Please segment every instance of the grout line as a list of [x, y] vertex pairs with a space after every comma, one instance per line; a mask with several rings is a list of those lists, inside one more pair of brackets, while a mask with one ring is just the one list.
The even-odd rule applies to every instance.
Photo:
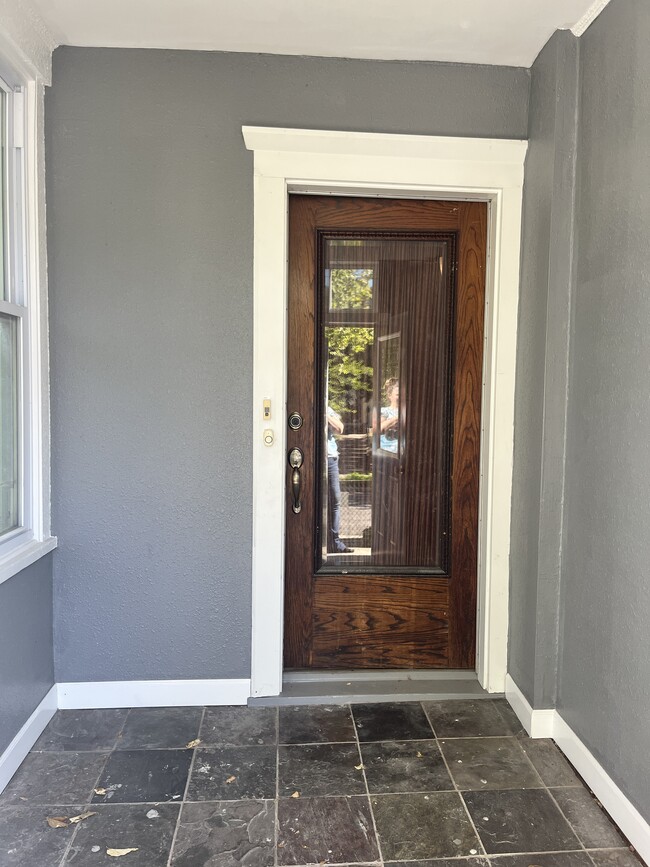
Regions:
[[477, 828], [469, 812], [467, 805], [462, 796], [461, 791], [457, 785], [455, 779], [451, 773], [446, 757], [441, 747], [440, 742], [432, 722], [427, 713], [423, 703], [421, 703], [423, 711], [434, 733], [436, 744], [446, 769], [450, 777], [455, 790], [460, 800], [472, 828], [478, 841], [479, 850], [474, 857], [479, 857], [482, 855], [488, 856]]
[[580, 845], [582, 850], [586, 853], [588, 858], [593, 864], [593, 859], [590, 857], [586, 847], [577, 832], [572, 823], [565, 814], [557, 800], [555, 798], [550, 788], [551, 787], [545, 786], [546, 791], [560, 813], [560, 815], [564, 818]]
[[[83, 803], [82, 812], [92, 809], [93, 805], [92, 800], [95, 789], [98, 785], [113, 750], [105, 754], [105, 759], [101, 766], [99, 773], [91, 790], [88, 799]], [[59, 863], [59, 867], [64, 867], [69, 853], [82, 825], [80, 821], [76, 826], [61, 859]]]
[[380, 839], [377, 828], [376, 820], [373, 807], [366, 775], [364, 761], [362, 751], [352, 704], [348, 704], [347, 707], [352, 718], [353, 726], [355, 733], [357, 747], [364, 782], [366, 791], [367, 800], [370, 812], [380, 863], [384, 864], [383, 854]]
[[[180, 807], [170, 846], [167, 862], [167, 867], [171, 866], [174, 848], [179, 828], [181, 823], [181, 819], [193, 771], [196, 756], [198, 747], [192, 748], [192, 757], [184, 790], [183, 796], [180, 800]], [[206, 707], [204, 705], [201, 715], [197, 731], [197, 738], [199, 738], [206, 711]]]

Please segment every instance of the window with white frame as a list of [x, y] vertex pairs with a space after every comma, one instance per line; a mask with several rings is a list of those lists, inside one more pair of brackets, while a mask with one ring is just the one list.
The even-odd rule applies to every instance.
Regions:
[[15, 128], [18, 120], [16, 107], [17, 101], [22, 99], [22, 92], [16, 99], [16, 92], [0, 79], [0, 126], [1, 138], [0, 221], [2, 242], [0, 246], [0, 468], [0, 540], [20, 532], [24, 524], [25, 507], [24, 496], [23, 438], [25, 431], [25, 420], [23, 416], [22, 383], [24, 376], [23, 348], [25, 344], [24, 321], [26, 308], [24, 294], [24, 262], [21, 225], [22, 220], [23, 178], [21, 148], [15, 147], [19, 131]]
[[16, 85], [0, 73], [0, 581], [5, 580], [52, 548], [57, 541], [49, 536], [49, 501], [44, 503], [43, 431], [41, 427], [43, 410], [40, 368], [41, 364], [38, 264], [40, 255], [37, 210], [38, 196], [35, 154], [37, 141], [36, 102], [37, 88], [28, 83]]

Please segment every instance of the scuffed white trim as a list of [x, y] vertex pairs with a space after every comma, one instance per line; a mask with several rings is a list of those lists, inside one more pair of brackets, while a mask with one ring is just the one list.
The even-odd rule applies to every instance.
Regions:
[[650, 826], [596, 759], [587, 747], [556, 710], [554, 718], [553, 733], [552, 737], [567, 758], [586, 782], [606, 810], [646, 863], [650, 863]]
[[570, 28], [572, 33], [577, 37], [582, 36], [593, 22], [601, 13], [609, 3], [611, 0], [595, 0], [595, 1], [579, 21]]
[[76, 709], [185, 706], [210, 705], [245, 705], [250, 695], [250, 679], [198, 679], [192, 680], [120, 681], [92, 682], [73, 682], [57, 684], [58, 696], [58, 708], [63, 709]]
[[0, 756], [0, 793], [3, 791], [42, 733], [54, 715], [57, 709], [57, 689], [55, 684], [48, 692], [8, 746]]
[[534, 738], [548, 738], [553, 737], [554, 718], [556, 713], [554, 709], [533, 709], [523, 693], [509, 674], [506, 677], [505, 696], [522, 724], [530, 736]]
[[533, 709], [511, 676], [506, 675], [506, 698], [529, 735], [534, 738], [552, 738], [594, 793], [610, 816], [646, 862], [650, 862], [650, 826], [585, 745], [556, 710], [537, 710]]

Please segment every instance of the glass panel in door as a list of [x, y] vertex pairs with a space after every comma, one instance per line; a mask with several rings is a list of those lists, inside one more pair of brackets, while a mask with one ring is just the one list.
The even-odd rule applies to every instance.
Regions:
[[451, 429], [451, 371], [454, 235], [438, 233], [410, 234], [376, 233], [321, 233], [320, 244], [318, 341], [320, 345], [318, 379], [321, 418], [319, 454], [320, 502], [316, 572], [331, 574], [345, 572], [447, 574], [449, 553], [449, 476]]

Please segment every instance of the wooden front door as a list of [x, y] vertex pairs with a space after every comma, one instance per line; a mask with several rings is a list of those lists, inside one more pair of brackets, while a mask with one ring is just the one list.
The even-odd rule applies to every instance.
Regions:
[[478, 499], [487, 205], [474, 202], [445, 202], [292, 195], [290, 199], [287, 411], [288, 419], [284, 669], [360, 669], [475, 668]]

